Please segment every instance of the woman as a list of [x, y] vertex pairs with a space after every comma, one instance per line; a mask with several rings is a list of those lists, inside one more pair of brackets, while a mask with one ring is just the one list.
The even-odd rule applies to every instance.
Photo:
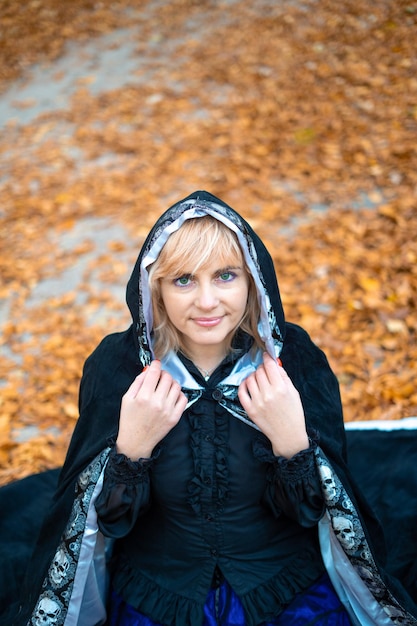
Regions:
[[[128, 331], [106, 337], [85, 364], [80, 393], [80, 414], [51, 511], [46, 521], [27, 578], [18, 624], [93, 624], [165, 626], [308, 624], [417, 624], [417, 609], [399, 586], [381, 568], [383, 544], [376, 521], [350, 479], [345, 463], [345, 440], [338, 385], [323, 354], [300, 327], [285, 322], [272, 260], [259, 238], [235, 211], [207, 192], [196, 192], [178, 203], [161, 216], [145, 242], [127, 287], [127, 301], [134, 321]], [[42, 585], [33, 583], [41, 572]], [[107, 583], [105, 561], [110, 575]]]

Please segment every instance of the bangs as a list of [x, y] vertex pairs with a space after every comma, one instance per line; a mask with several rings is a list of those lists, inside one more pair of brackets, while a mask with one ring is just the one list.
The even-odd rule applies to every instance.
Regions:
[[181, 228], [169, 237], [152, 269], [153, 278], [168, 277], [176, 277], [184, 273], [194, 274], [212, 262], [213, 258], [217, 259], [220, 268], [232, 265], [243, 265], [243, 256], [236, 236], [227, 226], [210, 216], [199, 218], [194, 218], [186, 221]]
[[[247, 266], [236, 234], [224, 224], [209, 214], [203, 217], [186, 220], [178, 230], [169, 236], [159, 255], [149, 268], [148, 277], [152, 303], [153, 322], [152, 327], [152, 338], [153, 350], [156, 358], [162, 359], [171, 350], [185, 350], [181, 335], [171, 323], [166, 313], [160, 289], [161, 280], [165, 278], [175, 279], [185, 274], [197, 274], [199, 270], [204, 269], [215, 260], [219, 271], [234, 267], [241, 267], [246, 271], [249, 281], [249, 293], [246, 313], [239, 326], [245, 332], [254, 338], [254, 346], [264, 350], [265, 346], [258, 333], [258, 322], [260, 318], [260, 308], [256, 286]], [[232, 350], [230, 341], [229, 350]]]

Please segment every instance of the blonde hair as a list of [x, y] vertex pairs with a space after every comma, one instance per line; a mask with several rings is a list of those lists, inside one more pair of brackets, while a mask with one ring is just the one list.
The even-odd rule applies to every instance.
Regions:
[[259, 335], [257, 327], [260, 314], [260, 308], [255, 284], [244, 261], [242, 251], [235, 233], [224, 224], [211, 216], [207, 215], [203, 217], [186, 220], [182, 226], [168, 238], [157, 259], [149, 269], [149, 283], [151, 294], [154, 321], [153, 328], [153, 347], [156, 358], [162, 359], [169, 351], [184, 350], [182, 339], [176, 328], [172, 325], [167, 315], [161, 296], [160, 281], [168, 276], [178, 277], [186, 272], [194, 274], [209, 264], [213, 258], [218, 258], [220, 267], [224, 261], [243, 264], [248, 276], [249, 286], [247, 308], [245, 314], [238, 327], [253, 337], [257, 346], [264, 350], [264, 345]]

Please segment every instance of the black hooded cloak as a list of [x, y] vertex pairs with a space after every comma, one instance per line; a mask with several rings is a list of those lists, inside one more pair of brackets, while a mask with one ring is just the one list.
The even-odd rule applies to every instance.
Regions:
[[[18, 610], [6, 618], [5, 624], [18, 626], [35, 625], [40, 606], [56, 613], [49, 623], [67, 626], [78, 623], [77, 610], [83, 617], [81, 624], [90, 625], [102, 623], [97, 616], [104, 613], [106, 540], [98, 531], [94, 515], [94, 501], [101, 488], [102, 475], [109, 452], [109, 444], [117, 435], [121, 399], [133, 380], [152, 359], [151, 318], [145, 284], [146, 264], [152, 262], [170, 233], [179, 227], [184, 219], [212, 214], [235, 230], [245, 253], [245, 259], [255, 279], [262, 306], [261, 333], [270, 353], [280, 357], [287, 372], [301, 396], [308, 429], [319, 433], [320, 441], [316, 456], [316, 463], [321, 477], [327, 510], [318, 526], [324, 562], [334, 585], [350, 614], [353, 624], [417, 624], [417, 609], [399, 584], [384, 571], [385, 548], [380, 526], [352, 478], [346, 462], [346, 442], [338, 384], [322, 351], [314, 345], [305, 331], [298, 326], [285, 321], [273, 262], [263, 243], [245, 220], [225, 203], [207, 192], [199, 191], [176, 203], [161, 216], [146, 239], [127, 286], [127, 301], [132, 317], [132, 324], [126, 331], [107, 336], [86, 361], [80, 388], [79, 417], [59, 479], [56, 491], [42, 527], [24, 582]], [[236, 403], [236, 388], [226, 382], [224, 386], [225, 406], [236, 418], [250, 423]], [[334, 519], [347, 519], [354, 533], [354, 542], [348, 549], [337, 537]], [[51, 564], [62, 558], [62, 574], [58, 581], [52, 576]], [[199, 393], [198, 386], [187, 390], [191, 402]], [[331, 479], [332, 489], [327, 488]]]

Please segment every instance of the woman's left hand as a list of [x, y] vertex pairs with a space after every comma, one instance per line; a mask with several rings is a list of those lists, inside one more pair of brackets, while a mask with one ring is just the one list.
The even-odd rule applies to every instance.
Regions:
[[309, 443], [306, 429], [304, 412], [299, 394], [283, 367], [276, 362], [269, 354], [265, 353], [263, 363], [240, 384], [238, 395], [242, 406], [250, 418], [270, 440], [275, 455], [290, 458], [296, 453], [309, 447]]

